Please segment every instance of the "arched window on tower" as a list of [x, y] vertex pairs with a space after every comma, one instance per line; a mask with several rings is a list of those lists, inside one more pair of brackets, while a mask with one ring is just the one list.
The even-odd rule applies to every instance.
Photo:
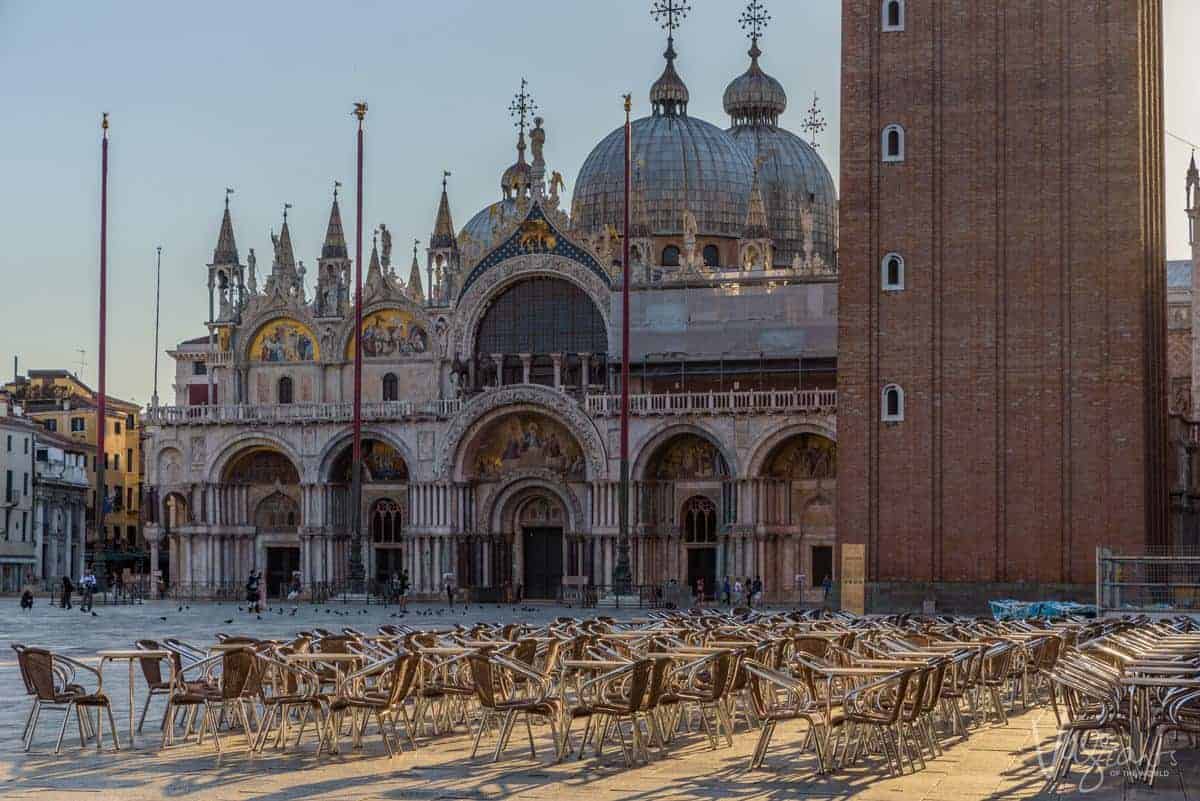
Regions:
[[896, 291], [904, 289], [904, 260], [898, 253], [887, 253], [881, 263], [881, 276], [882, 288], [886, 291]]
[[704, 247], [702, 253], [704, 264], [708, 267], [718, 267], [720, 259], [718, 248], [711, 244]]
[[882, 389], [881, 408], [881, 418], [883, 422], [899, 422], [904, 420], [904, 392], [897, 384], [888, 384]]
[[292, 379], [288, 376], [284, 376], [279, 379], [277, 387], [277, 402], [280, 404], [291, 404], [293, 401], [293, 386]]
[[676, 245], [669, 245], [663, 248], [661, 262], [663, 266], [679, 267], [680, 263], [680, 259], [681, 251]]
[[383, 376], [382, 383], [382, 399], [386, 402], [398, 400], [398, 380], [396, 375], [392, 373], [388, 373]]
[[885, 32], [903, 31], [905, 26], [905, 7], [904, 0], [883, 0], [882, 11], [882, 27]]
[[903, 127], [898, 124], [891, 124], [884, 128], [882, 136], [883, 162], [901, 162], [905, 160], [905, 133]]

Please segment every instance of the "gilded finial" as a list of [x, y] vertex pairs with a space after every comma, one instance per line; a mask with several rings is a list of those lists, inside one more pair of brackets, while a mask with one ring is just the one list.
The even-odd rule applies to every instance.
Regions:
[[623, 103], [625, 114], [626, 112], [627, 118], [631, 111], [631, 93], [626, 93], [622, 95], [624, 103]]
[[447, 188], [447, 179], [451, 176], [451, 172], [447, 170], [443, 170], [443, 179], [442, 177], [443, 191], [445, 192]]
[[103, 137], [107, 139], [109, 124], [108, 118], [109, 116], [109, 112], [102, 112], [102, 127]]
[[810, 144], [815, 148], [819, 147], [816, 137], [828, 126], [820, 110], [818, 94], [814, 93], [814, 97], [811, 105], [806, 112], [806, 116], [801, 128], [810, 134]]
[[283, 209], [283, 223], [286, 225], [287, 221], [288, 210], [293, 207], [291, 203], [285, 203]]
[[355, 101], [354, 106], [353, 115], [356, 116], [361, 126], [369, 106], [366, 101]]
[[539, 108], [532, 97], [527, 91], [527, 80], [522, 76], [519, 92], [515, 96], [509, 107], [510, 115], [516, 118], [514, 125], [519, 131], [522, 137], [527, 126], [527, 117], [534, 114]]
[[750, 0], [745, 9], [739, 17], [739, 25], [746, 33], [748, 37], [755, 41], [761, 36], [771, 18], [760, 0]]
[[234, 189], [227, 187], [225, 190], [225, 209], [228, 210], [230, 201], [230, 196], [234, 193]]
[[663, 29], [667, 30], [670, 38], [691, 9], [690, 4], [681, 0], [655, 0], [651, 8], [651, 13], [655, 20], [660, 22]]

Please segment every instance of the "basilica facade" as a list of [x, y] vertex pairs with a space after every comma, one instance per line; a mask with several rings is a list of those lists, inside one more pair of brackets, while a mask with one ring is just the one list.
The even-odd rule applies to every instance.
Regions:
[[[350, 484], [355, 350], [361, 348], [363, 429], [362, 558], [372, 583], [406, 572], [416, 594], [438, 594], [448, 579], [485, 597], [509, 593], [547, 600], [582, 584], [607, 592], [617, 560], [624, 129], [603, 136], [576, 174], [568, 211], [564, 173], [546, 168], [552, 127], [534, 114], [524, 84], [514, 103], [519, 128], [515, 161], [501, 172], [499, 197], [455, 229], [446, 179], [421, 269], [416, 248], [406, 270], [393, 261], [390, 229], [376, 230], [364, 284], [361, 328], [355, 326], [352, 268], [336, 190], [314, 277], [297, 257], [285, 213], [263, 276], [253, 249], [242, 259], [227, 199], [209, 271], [208, 332], [169, 351], [177, 364], [174, 405], [155, 405], [146, 415], [147, 542], [168, 584], [198, 594], [226, 592], [260, 569], [273, 596], [299, 571], [306, 589], [345, 587], [353, 538]], [[812, 145], [777, 124], [788, 100], [782, 85], [759, 66], [762, 20], [750, 24], [750, 66], [724, 90], [728, 124], [717, 125], [688, 114], [689, 89], [678, 72], [672, 19], [664, 69], [650, 89], [651, 115], [632, 122], [629, 552], [635, 585], [648, 589], [676, 582], [712, 595], [724, 578], [762, 579], [768, 600], [819, 599], [824, 578], [836, 579], [834, 510], [837, 490], [837, 197], [832, 178]]]

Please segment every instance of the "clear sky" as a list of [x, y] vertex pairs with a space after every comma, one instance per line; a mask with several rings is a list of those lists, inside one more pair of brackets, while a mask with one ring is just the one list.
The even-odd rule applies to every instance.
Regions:
[[[163, 245], [161, 349], [204, 332], [207, 309], [206, 268], [215, 243], [225, 186], [236, 189], [232, 204], [239, 253], [256, 248], [260, 278], [269, 270], [271, 226], [277, 227], [286, 201], [297, 255], [314, 275], [334, 180], [342, 181], [347, 235], [353, 228], [354, 99], [368, 100], [364, 228], [385, 222], [394, 234], [394, 260], [406, 266], [412, 238], [428, 239], [444, 168], [450, 170], [451, 207], [457, 227], [499, 195], [499, 175], [514, 159], [515, 132], [506, 109], [523, 75], [546, 121], [548, 167], [564, 173], [567, 195], [589, 149], [622, 121], [620, 93], [633, 92], [636, 116], [648, 113], [648, 87], [661, 71], [665, 38], [642, 0], [563, 0], [527, 4], [476, 0], [429, 2], [150, 2], [58, 3], [0, 0], [0, 350], [0, 376], [9, 377], [14, 353], [26, 368], [78, 368], [79, 348], [87, 350], [83, 379], [95, 382], [100, 112], [111, 112], [109, 254], [109, 392], [146, 404], [152, 385], [155, 245]], [[817, 140], [836, 180], [841, 0], [773, 0], [762, 65], [783, 83], [790, 97], [782, 125], [798, 132], [815, 91], [830, 126]], [[677, 36], [678, 67], [691, 92], [689, 113], [725, 126], [720, 96], [727, 82], [746, 68], [748, 43], [737, 24], [741, 0], [690, 0], [693, 9]], [[1200, 29], [1200, 1], [1166, 0], [1167, 128], [1192, 141], [1200, 141], [1200, 89], [1191, 41]], [[1189, 148], [1167, 141], [1168, 252], [1175, 259], [1188, 254], [1183, 216], [1183, 176]], [[160, 397], [173, 399], [171, 359], [160, 355]]]

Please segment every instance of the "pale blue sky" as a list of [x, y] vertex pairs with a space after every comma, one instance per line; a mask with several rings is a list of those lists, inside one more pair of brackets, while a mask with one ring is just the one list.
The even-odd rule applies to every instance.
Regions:
[[[546, 120], [548, 166], [565, 174], [568, 195], [589, 149], [621, 121], [620, 92], [633, 92], [636, 116], [648, 113], [647, 90], [661, 70], [664, 36], [640, 0], [373, 2], [51, 2], [0, 1], [0, 270], [0, 376], [9, 377], [14, 353], [26, 368], [77, 367], [79, 347], [87, 349], [85, 380], [95, 382], [99, 112], [111, 112], [109, 391], [145, 404], [151, 393], [155, 245], [163, 245], [162, 347], [202, 333], [207, 310], [206, 275], [226, 185], [237, 189], [232, 204], [239, 251], [257, 248], [260, 277], [271, 262], [269, 232], [287, 201], [297, 254], [314, 273], [334, 179], [343, 181], [348, 237], [353, 227], [354, 99], [369, 100], [365, 229], [384, 221], [394, 233], [395, 259], [406, 265], [411, 239], [430, 235], [442, 168], [451, 170], [451, 203], [456, 226], [499, 195], [499, 174], [514, 159], [514, 132], [506, 108], [523, 74]], [[762, 43], [764, 68], [783, 82], [791, 100], [781, 124], [797, 131], [815, 90], [831, 127], [818, 139], [832, 174], [837, 177], [840, 0], [777, 0], [769, 3], [773, 21]], [[690, 113], [725, 127], [720, 95], [728, 81], [745, 69], [747, 42], [735, 22], [744, 3], [733, 0], [692, 0], [693, 9], [677, 37], [678, 67], [691, 91]], [[1200, 142], [1200, 95], [1187, 45], [1200, 28], [1200, 2], [1167, 0], [1167, 127]], [[1188, 251], [1180, 213], [1186, 146], [1167, 143], [1169, 253], [1182, 258]], [[171, 402], [172, 364], [160, 357], [160, 396]]]

